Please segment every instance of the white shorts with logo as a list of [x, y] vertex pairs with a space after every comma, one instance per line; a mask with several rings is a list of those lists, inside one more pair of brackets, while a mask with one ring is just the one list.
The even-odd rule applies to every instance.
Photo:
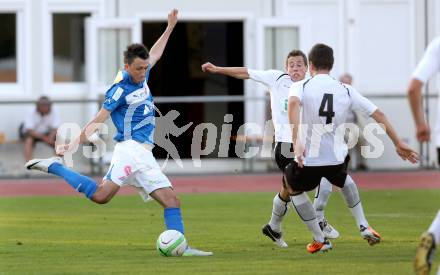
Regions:
[[163, 188], [172, 187], [172, 186], [168, 178], [163, 174], [150, 149], [144, 144], [139, 143], [133, 140], [127, 140], [116, 144], [109, 169], [103, 180], [110, 180], [120, 186], [127, 185], [131, 185], [138, 188], [143, 199], [147, 200], [149, 194], [158, 189]]

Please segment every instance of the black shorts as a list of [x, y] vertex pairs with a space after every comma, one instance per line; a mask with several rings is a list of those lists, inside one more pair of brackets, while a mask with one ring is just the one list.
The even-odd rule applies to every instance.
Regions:
[[291, 188], [295, 191], [309, 191], [315, 189], [320, 183], [322, 178], [326, 178], [332, 184], [341, 188], [343, 187], [347, 176], [347, 170], [348, 164], [350, 159], [348, 155], [345, 159], [344, 163], [338, 165], [324, 166], [304, 166], [303, 168], [299, 168], [297, 163], [293, 161], [285, 168], [284, 173], [287, 182]]
[[[290, 162], [292, 162], [294, 158], [293, 150], [291, 150], [292, 146], [292, 143], [281, 142], [277, 142], [275, 148], [275, 160], [278, 167], [283, 173], [285, 168]], [[289, 149], [291, 151], [289, 156], [287, 153]]]

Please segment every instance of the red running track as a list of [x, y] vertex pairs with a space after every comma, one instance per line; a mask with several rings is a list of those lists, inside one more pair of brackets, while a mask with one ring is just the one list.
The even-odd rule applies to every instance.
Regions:
[[[280, 189], [281, 181], [281, 174], [272, 174], [225, 175], [177, 176], [172, 176], [170, 179], [177, 193], [199, 193], [222, 192], [276, 192]], [[353, 173], [352, 176], [361, 190], [390, 189], [433, 189], [440, 188], [440, 172], [436, 171], [420, 171], [406, 172], [371, 172]], [[31, 178], [27, 179], [22, 179], [0, 180], [0, 196], [43, 196], [74, 195], [78, 193], [60, 179], [54, 178], [42, 179]], [[118, 194], [132, 194], [137, 191], [129, 187], [123, 187]]]

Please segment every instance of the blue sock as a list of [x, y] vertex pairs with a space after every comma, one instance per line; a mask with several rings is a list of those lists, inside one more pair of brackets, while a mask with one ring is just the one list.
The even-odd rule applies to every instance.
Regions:
[[180, 232], [184, 235], [184, 227], [181, 213], [180, 208], [165, 208], [164, 211], [164, 215], [165, 223], [167, 230], [175, 230]]
[[48, 168], [48, 172], [55, 175], [62, 177], [70, 185], [77, 191], [85, 194], [89, 199], [93, 196], [97, 189], [97, 185], [94, 180], [88, 177], [82, 175], [70, 169], [59, 163], [52, 163]]

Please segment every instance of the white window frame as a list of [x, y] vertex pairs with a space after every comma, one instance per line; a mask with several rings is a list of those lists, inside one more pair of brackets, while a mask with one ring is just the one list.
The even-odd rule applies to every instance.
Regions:
[[[253, 14], [249, 12], [187, 12], [179, 14], [179, 22], [201, 22], [208, 21], [206, 22], [225, 21], [242, 21], [244, 30], [243, 35], [244, 55], [243, 57], [245, 66], [254, 66], [253, 61], [253, 43], [251, 42], [253, 38]], [[143, 22], [167, 22], [167, 13], [163, 12], [147, 12], [143, 13], [139, 13], [135, 15], [139, 21], [140, 29]], [[147, 47], [151, 47], [153, 45], [146, 45]]]
[[[264, 70], [275, 69], [273, 68], [265, 68], [265, 55], [267, 50], [265, 48], [265, 32], [266, 28], [298, 28], [299, 50], [302, 50], [306, 55], [311, 45], [311, 35], [310, 37], [311, 22], [307, 18], [297, 17], [291, 17], [289, 18], [266, 18], [257, 20], [256, 25], [256, 36], [255, 40], [256, 50], [255, 54], [256, 65], [255, 69]], [[253, 121], [263, 126], [266, 119], [266, 115], [264, 111], [266, 107], [264, 101], [254, 101], [247, 104], [245, 111], [245, 115], [246, 121]], [[266, 89], [260, 84], [252, 83], [253, 87], [252, 95], [264, 95]], [[248, 96], [252, 96], [251, 94], [247, 94]], [[289, 53], [285, 52], [286, 56]]]
[[140, 43], [142, 39], [141, 24], [138, 19], [120, 18], [112, 18], [108, 19], [100, 18], [90, 18], [86, 20], [86, 79], [89, 86], [89, 98], [97, 99], [99, 95], [103, 95], [110, 85], [105, 85], [98, 82], [98, 39], [99, 35], [98, 34], [99, 30], [106, 29], [114, 30], [115, 29], [127, 29], [131, 30], [131, 43]]
[[265, 18], [257, 21], [256, 28], [256, 47], [257, 65], [257, 69], [265, 70], [274, 68], [264, 68], [264, 64], [265, 56], [266, 49], [264, 49], [265, 41], [265, 28], [297, 28], [299, 33], [298, 32], [299, 42], [299, 50], [302, 50], [306, 55], [311, 45], [311, 37], [310, 35], [311, 25], [309, 20], [305, 18]]
[[30, 10], [30, 0], [0, 0], [0, 13], [16, 13], [16, 49], [17, 69], [16, 73], [17, 77], [17, 82], [0, 82], [0, 100], [17, 100], [26, 98], [26, 95], [30, 93], [31, 70], [32, 64], [30, 64], [31, 56], [30, 52], [31, 50], [31, 33]]
[[[179, 22], [212, 22], [219, 21], [223, 22], [232, 21], [239, 21], [243, 22], [243, 48], [244, 52], [243, 59], [244, 66], [250, 68], [255, 68], [256, 65], [254, 55], [255, 57], [255, 52], [254, 43], [255, 39], [254, 34], [255, 34], [254, 17], [253, 13], [247, 12], [187, 12], [179, 14]], [[139, 20], [141, 25], [144, 22], [167, 22], [167, 14], [163, 12], [150, 12], [146, 13], [140, 13], [135, 15]], [[242, 96], [223, 96], [219, 97], [203, 96], [197, 96], [198, 102], [212, 102], [213, 99], [220, 98], [223, 100], [228, 100], [235, 101]], [[249, 95], [254, 98], [256, 96], [250, 91], [253, 87], [251, 81], [244, 81], [244, 96]], [[254, 107], [255, 102], [246, 100], [244, 102], [244, 110], [248, 110]], [[173, 97], [176, 102], [186, 102], [188, 97], [183, 96]], [[245, 122], [249, 121], [249, 117], [245, 115], [244, 120]], [[153, 45], [146, 45], [150, 47]]]
[[[42, 7], [43, 28], [42, 33], [42, 68], [44, 73], [43, 76], [43, 94], [49, 95], [53, 99], [76, 99], [84, 97], [88, 94], [89, 90], [88, 89], [87, 81], [81, 82], [59, 82], [55, 83], [53, 80], [53, 68], [54, 64], [53, 49], [53, 28], [52, 15], [55, 13], [90, 13], [92, 18], [102, 17], [104, 13], [105, 1], [103, 0], [43, 0]], [[86, 49], [87, 40], [85, 36], [85, 43], [84, 48]]]

